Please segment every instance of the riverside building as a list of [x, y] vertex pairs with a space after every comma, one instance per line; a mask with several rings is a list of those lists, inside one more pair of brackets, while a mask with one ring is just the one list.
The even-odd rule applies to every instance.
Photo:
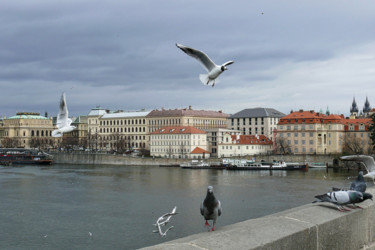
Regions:
[[204, 131], [191, 126], [166, 126], [152, 132], [150, 135], [150, 155], [155, 157], [176, 158], [209, 158], [210, 154], [207, 150], [207, 132]]
[[241, 131], [241, 134], [246, 135], [264, 135], [269, 139], [273, 140], [273, 130], [277, 128], [277, 125], [281, 117], [286, 115], [274, 109], [270, 108], [262, 108], [258, 107], [260, 108], [255, 108], [245, 109], [241, 111], [230, 116], [228, 120], [228, 127], [233, 130], [237, 130]]

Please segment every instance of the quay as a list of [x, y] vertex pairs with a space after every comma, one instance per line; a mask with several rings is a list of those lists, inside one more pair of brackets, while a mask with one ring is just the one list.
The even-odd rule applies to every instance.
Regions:
[[[101, 165], [99, 164], [108, 165], [115, 165], [148, 166], [146, 165], [154, 166], [165, 165], [163, 166], [172, 165], [170, 166], [177, 165], [191, 161], [193, 159], [166, 158], [138, 157], [133, 157], [128, 155], [99, 153], [75, 152], [49, 152], [49, 154], [53, 155], [53, 162], [60, 164], [80, 164]], [[295, 162], [304, 163], [305, 161], [310, 162], [326, 162], [331, 166], [336, 165], [333, 163], [341, 164], [338, 159], [338, 156], [324, 155], [259, 155], [254, 157], [256, 162], [263, 160], [267, 162], [271, 162], [274, 160], [282, 160], [286, 162]], [[205, 162], [210, 163], [216, 163], [222, 160], [219, 158], [210, 158], [208, 159], [204, 159]], [[245, 160], [250, 158], [241, 157]]]
[[[319, 203], [305, 205], [267, 216], [238, 223], [222, 227], [217, 227], [217, 231], [197, 234], [142, 249], [147, 250], [160, 250], [177, 249], [181, 250], [216, 249], [265, 249], [269, 250], [274, 249], [298, 250], [319, 249], [340, 250], [347, 249], [353, 250], [366, 249], [375, 250], [375, 205], [373, 201], [368, 200], [361, 204], [362, 209], [355, 209], [349, 212], [340, 212], [333, 206], [329, 204]], [[371, 187], [365, 191], [375, 195], [375, 187]], [[226, 216], [230, 216], [230, 211], [226, 211]]]

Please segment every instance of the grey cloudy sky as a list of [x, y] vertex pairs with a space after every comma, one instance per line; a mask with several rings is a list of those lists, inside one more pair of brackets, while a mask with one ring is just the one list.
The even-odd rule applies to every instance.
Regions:
[[[60, 1], [42, 0], [24, 1], [4, 0], [0, 7], [0, 116], [10, 116], [21, 111], [47, 112], [56, 116], [61, 92], [66, 92], [70, 115], [84, 115], [99, 104], [102, 108], [129, 110], [164, 108], [184, 108], [190, 105], [195, 109], [222, 110], [227, 113], [235, 113], [245, 108], [262, 107], [274, 108], [285, 113], [299, 109], [325, 111], [328, 105], [331, 112], [348, 114], [354, 96], [361, 110], [367, 95], [371, 105], [375, 108], [375, 1], [328, 0], [302, 1], [292, 0], [232, 1], [118, 0], [68, 0]], [[220, 77], [215, 88], [202, 85], [198, 76], [206, 71], [193, 58], [189, 57], [175, 46], [176, 42], [205, 51], [218, 65], [232, 59], [236, 62]]]

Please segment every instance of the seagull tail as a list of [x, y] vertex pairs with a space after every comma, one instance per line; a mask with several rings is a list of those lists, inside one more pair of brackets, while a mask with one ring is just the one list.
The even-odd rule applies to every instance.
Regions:
[[200, 81], [205, 85], [208, 85], [210, 81], [209, 77], [208, 79], [208, 74], [200, 74], [199, 77]]
[[55, 137], [61, 137], [62, 135], [62, 133], [58, 130], [53, 130], [52, 132], [52, 136]]

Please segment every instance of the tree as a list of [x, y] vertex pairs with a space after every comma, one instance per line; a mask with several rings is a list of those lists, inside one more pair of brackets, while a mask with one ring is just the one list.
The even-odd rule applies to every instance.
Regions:
[[371, 123], [369, 127], [369, 132], [371, 132], [370, 137], [372, 148], [375, 149], [375, 113], [371, 115]]
[[287, 140], [285, 139], [287, 138], [281, 137], [277, 137], [276, 140], [276, 152], [282, 154], [286, 154], [290, 152], [291, 152], [291, 150], [290, 145], [289, 145]]
[[7, 137], [5, 137], [2, 141], [2, 147], [7, 148], [14, 148], [18, 147], [19, 142], [18, 139]]
[[354, 136], [349, 133], [344, 136], [343, 143], [343, 152], [346, 154], [362, 154], [365, 152], [366, 148], [365, 148], [366, 146], [361, 139]]

